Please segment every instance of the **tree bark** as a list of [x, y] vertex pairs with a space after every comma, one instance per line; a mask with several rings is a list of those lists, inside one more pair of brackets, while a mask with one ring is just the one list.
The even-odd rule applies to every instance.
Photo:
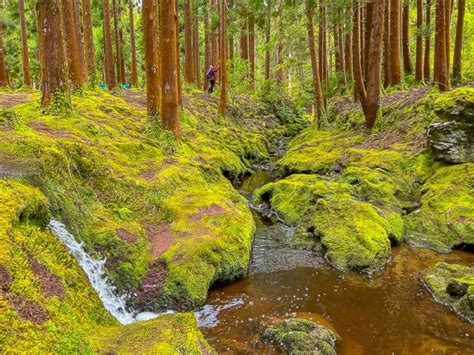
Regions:
[[22, 58], [23, 80], [23, 84], [26, 86], [31, 86], [32, 84], [30, 70], [29, 57], [28, 44], [26, 24], [24, 4], [24, 0], [19, 0], [19, 6], [20, 26], [21, 30], [22, 52]]
[[178, 38], [176, 21], [177, 17], [177, 9], [175, 1], [171, 0], [169, 1], [162, 1], [160, 7], [160, 27], [161, 49], [162, 79], [162, 96], [161, 111], [162, 125], [163, 129], [172, 131], [176, 139], [180, 137], [179, 120], [179, 103], [178, 72], [177, 68], [178, 58], [177, 59], [178, 49], [177, 38]]
[[125, 72], [124, 68], [122, 39], [121, 28], [120, 4], [117, 0], [113, 0], [113, 5], [114, 27], [114, 32], [116, 60], [116, 71], [118, 80], [120, 84], [125, 84]]
[[445, 29], [444, 31], [445, 35], [445, 39], [446, 61], [446, 68], [448, 80], [449, 82], [450, 74], [450, 30], [452, 7], [453, 0], [445, 0]]
[[136, 42], [134, 13], [133, 0], [128, 0], [129, 6], [130, 35], [131, 57], [131, 84], [134, 88], [138, 86], [138, 78], [137, 63]]
[[5, 53], [3, 43], [3, 30], [1, 22], [0, 25], [0, 87], [8, 87], [9, 85], [8, 75], [8, 71], [5, 59]]
[[402, 39], [403, 57], [404, 69], [405, 73], [410, 74], [413, 72], [410, 51], [410, 37], [409, 33], [410, 19], [410, 0], [404, 0], [403, 5], [402, 33]]
[[[193, 56], [194, 64], [193, 62], [194, 74], [194, 81], [198, 88], [199, 87], [201, 86], [200, 63], [200, 50], [199, 41], [200, 37], [199, 28], [199, 18], [196, 13], [193, 17]], [[196, 11], [197, 13], [197, 8]]]
[[374, 6], [374, 0], [366, 0], [365, 22], [364, 35], [364, 46], [363, 57], [362, 61], [363, 65], [364, 80], [366, 81], [367, 79], [369, 68], [369, 61], [368, 59], [371, 46], [371, 38], [373, 26], [372, 25]]
[[326, 82], [328, 78], [328, 71], [327, 48], [327, 23], [326, 6], [324, 0], [320, 0], [319, 3], [320, 18], [319, 27], [319, 62], [320, 78], [322, 82]]
[[462, 65], [461, 61], [462, 57], [463, 33], [464, 29], [465, 5], [465, 0], [458, 0], [458, 10], [456, 31], [455, 48], [454, 52], [453, 69], [453, 77], [457, 78], [461, 78], [462, 74]]
[[184, 0], [184, 14], [185, 46], [185, 61], [184, 65], [185, 69], [184, 77], [185, 81], [190, 84], [194, 82], [194, 68], [193, 49], [192, 30], [191, 7], [191, 0]]
[[[84, 71], [81, 59], [81, 52], [82, 48], [80, 41], [81, 36], [80, 33], [80, 25], [76, 20], [76, 1], [68, 0], [62, 0], [62, 9], [65, 26], [64, 26], [64, 39], [66, 46], [66, 56], [68, 65], [69, 77], [75, 89], [82, 87], [85, 82]], [[49, 58], [49, 53], [46, 51], [47, 58]]]
[[318, 58], [316, 51], [314, 28], [313, 11], [311, 4], [311, 0], [305, 0], [308, 34], [308, 38], [310, 54], [312, 71], [312, 80], [314, 93], [314, 97], [316, 108], [316, 115], [318, 128], [321, 128], [321, 116], [324, 109], [324, 100], [322, 92]]
[[91, 5], [91, 0], [82, 0], [82, 5], [84, 42], [86, 69], [87, 77], [90, 79], [95, 80], [96, 70], [95, 52], [93, 38], [92, 12]]
[[429, 80], [430, 78], [430, 71], [431, 61], [430, 57], [431, 53], [431, 0], [427, 0], [426, 3], [426, 31], [425, 40], [424, 63], [423, 67], [424, 71], [424, 80]]
[[390, 0], [390, 85], [396, 85], [400, 84], [401, 80], [400, 45], [400, 0]]
[[367, 79], [367, 86], [366, 97], [364, 101], [363, 108], [366, 120], [366, 129], [371, 130], [375, 123], [380, 104], [380, 83], [381, 75], [382, 53], [383, 41], [384, 19], [384, 4], [385, 0], [378, 0], [374, 6], [373, 21], [373, 28], [371, 42], [371, 46], [368, 59], [370, 71], [369, 71]]
[[204, 76], [205, 80], [203, 82], [203, 90], [207, 92], [209, 85], [209, 83], [206, 77], [207, 73], [208, 70], [211, 63], [211, 42], [210, 35], [209, 12], [209, 0], [205, 0], [204, 15], [204, 20], [205, 40], [205, 44], [204, 63], [205, 61], [204, 70]]
[[104, 63], [105, 81], [110, 91], [117, 86], [114, 67], [114, 63], [112, 45], [112, 39], [110, 19], [110, 11], [109, 0], [103, 0], [103, 22], [104, 30], [103, 28], [104, 42]]
[[146, 81], [147, 109], [147, 116], [154, 122], [159, 115], [160, 111], [161, 97], [161, 76], [159, 43], [158, 6], [158, 0], [142, 0], [142, 7], [143, 34], [144, 48], [145, 69]]
[[436, 0], [436, 26], [435, 33], [434, 76], [434, 81], [438, 84], [440, 91], [447, 91], [449, 87], [449, 80], [447, 68], [447, 60], [446, 56], [447, 52], [446, 45], [447, 47], [446, 38], [446, 16], [445, 12], [450, 10], [446, 8], [446, 0]]
[[391, 80], [391, 73], [390, 68], [391, 70], [390, 51], [390, 0], [386, 0], [385, 4], [384, 17], [384, 52], [383, 56], [384, 74], [384, 87], [389, 87]]
[[361, 27], [361, 9], [358, 0], [354, 0], [353, 23], [353, 61], [354, 83], [355, 81], [354, 90], [354, 97], [358, 99], [361, 103], [365, 102], [366, 94], [362, 68], [361, 55], [361, 40], [362, 36]]
[[241, 57], [242, 59], [247, 60], [249, 59], [249, 48], [248, 27], [248, 23], [247, 18], [241, 29], [240, 45]]
[[417, 18], [416, 25], [417, 29], [416, 36], [416, 55], [415, 76], [415, 81], [423, 81], [423, 0], [417, 0]]
[[[176, 55], [176, 70], [178, 94], [178, 103], [181, 107], [183, 103], [182, 94], [181, 68], [180, 47], [180, 41], [179, 34], [180, 30], [179, 25], [179, 4], [177, 0], [175, 2], [175, 15], [174, 19], [175, 31], [175, 39], [176, 43], [175, 47]], [[160, 27], [161, 29], [162, 23], [160, 19]], [[163, 9], [160, 5], [160, 11]], [[162, 36], [159, 37], [163, 40]], [[164, 69], [162, 66], [162, 72]], [[161, 14], [160, 17], [161, 20]], [[168, 0], [171, 1], [173, 0]]]
[[255, 84], [255, 17], [253, 13], [249, 16], [248, 29], [248, 34], [249, 56], [250, 66], [251, 72], [250, 72], [252, 84], [253, 87]]
[[272, 4], [271, 0], [268, 0], [267, 5], [267, 14], [265, 34], [265, 46], [266, 44], [265, 51], [265, 80], [269, 80], [270, 78], [270, 71], [271, 59], [270, 52], [271, 30], [271, 20], [272, 8]]
[[38, 0], [39, 20], [39, 33], [41, 37], [40, 43], [44, 44], [43, 53], [48, 53], [47, 60], [41, 60], [43, 74], [41, 103], [45, 107], [50, 106], [54, 100], [55, 94], [64, 94], [68, 99], [68, 84], [67, 61], [65, 51], [65, 47], [63, 31], [61, 5], [60, 0]]
[[227, 60], [226, 51], [227, 28], [226, 19], [226, 11], [225, 0], [221, 0], [220, 9], [220, 64], [221, 64], [220, 69], [220, 83], [221, 87], [220, 90], [219, 111], [224, 118], [226, 115], [227, 91], [227, 75], [226, 64]]

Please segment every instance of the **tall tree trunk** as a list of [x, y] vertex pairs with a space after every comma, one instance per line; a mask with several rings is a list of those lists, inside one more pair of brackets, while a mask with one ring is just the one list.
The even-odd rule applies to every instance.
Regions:
[[345, 48], [345, 57], [344, 55], [345, 61], [345, 70], [348, 76], [349, 80], [352, 74], [352, 60], [353, 62], [352, 55], [352, 36], [350, 27], [348, 24], [348, 28], [346, 31], [344, 44]]
[[361, 48], [361, 41], [362, 37], [361, 24], [361, 9], [358, 0], [354, 0], [353, 23], [353, 57], [354, 87], [354, 97], [356, 98], [363, 104], [365, 100], [366, 96], [365, 86], [364, 81], [362, 68], [361, 55], [362, 57]]
[[129, 7], [130, 29], [130, 34], [131, 56], [131, 84], [134, 88], [138, 86], [138, 80], [137, 61], [136, 46], [136, 42], [134, 18], [134, 13], [133, 0], [128, 0]]
[[458, 0], [458, 10], [456, 31], [455, 48], [454, 52], [453, 69], [453, 77], [460, 78], [462, 73], [462, 67], [461, 63], [462, 55], [463, 33], [464, 29], [465, 5], [465, 0]]
[[367, 84], [366, 97], [364, 101], [363, 107], [366, 120], [366, 128], [370, 130], [372, 129], [375, 123], [380, 104], [380, 83], [381, 75], [382, 53], [383, 40], [384, 20], [384, 4], [385, 0], [378, 0], [374, 6], [373, 21], [373, 28], [371, 42], [371, 46], [368, 57], [370, 72], [368, 73]]
[[[234, 38], [233, 33], [229, 33], [231, 34], [228, 34], [228, 59], [233, 60], [234, 58]], [[234, 0], [229, 0], [228, 8], [232, 11], [234, 7]]]
[[384, 87], [389, 87], [391, 80], [391, 62], [390, 57], [391, 53], [390, 48], [390, 0], [386, 0], [385, 4], [384, 13], [384, 49], [383, 54], [384, 76]]
[[265, 80], [269, 80], [270, 78], [271, 55], [270, 52], [271, 30], [271, 20], [272, 8], [272, 4], [271, 0], [267, 0], [267, 15], [265, 33]]
[[176, 2], [172, 0], [170, 1], [162, 1], [160, 7], [160, 27], [161, 49], [162, 79], [162, 94], [161, 113], [163, 129], [169, 130], [173, 132], [175, 138], [179, 138], [180, 133], [179, 124], [179, 94], [177, 68], [178, 61], [177, 38], [178, 38], [176, 21], [177, 17], [177, 11]]
[[447, 60], [446, 56], [447, 52], [446, 47], [447, 46], [446, 39], [446, 16], [445, 12], [450, 10], [446, 8], [446, 0], [436, 0], [436, 26], [435, 33], [434, 76], [434, 80], [438, 85], [440, 90], [444, 91], [448, 90], [449, 86], [449, 80], [447, 68]]
[[452, 6], [453, 0], [445, 0], [445, 29], [444, 31], [445, 35], [445, 39], [446, 61], [446, 68], [448, 80], [449, 82], [450, 74], [450, 35]]
[[120, 84], [126, 84], [125, 73], [124, 57], [123, 48], [123, 35], [121, 25], [121, 5], [120, 1], [114, 0], [113, 1], [114, 25], [115, 40], [116, 56], [116, 66], [117, 76]]
[[[215, 66], [216, 66], [218, 61], [219, 61], [219, 53], [218, 32], [218, 28], [216, 28], [214, 23], [211, 22], [211, 64]], [[218, 0], [211, 0], [212, 7], [211, 5], [212, 14], [216, 14], [218, 10], [217, 1]], [[214, 18], [213, 16], [210, 18]]]
[[82, 0], [82, 14], [83, 22], [84, 44], [85, 55], [86, 69], [87, 77], [91, 80], [95, 81], [96, 69], [95, 52], [93, 38], [92, 12], [91, 5], [91, 0]]
[[[199, 25], [199, 19], [196, 13], [193, 17], [193, 56], [194, 64], [193, 62], [194, 72], [194, 81], [198, 88], [199, 87], [201, 86], [200, 63], [200, 48], [199, 44], [200, 40]], [[197, 8], [196, 11], [197, 13]]]
[[0, 87], [8, 87], [9, 85], [8, 75], [8, 71], [5, 59], [5, 53], [3, 43], [3, 31], [2, 24], [0, 24]]
[[248, 36], [249, 53], [249, 57], [251, 73], [252, 86], [256, 85], [255, 84], [255, 17], [253, 13], [252, 13], [249, 18], [248, 26], [249, 38]]
[[205, 0], [204, 15], [204, 24], [205, 36], [205, 40], [204, 67], [204, 76], [205, 80], [203, 82], [203, 90], [207, 92], [209, 85], [209, 83], [206, 77], [207, 73], [208, 70], [211, 63], [211, 42], [210, 35], [209, 12], [209, 0]]
[[416, 58], [415, 79], [417, 81], [423, 81], [423, 0], [417, 0], [417, 18], [416, 25], [417, 29], [416, 36]]
[[411, 60], [410, 51], [410, 37], [409, 33], [410, 19], [410, 0], [403, 0], [403, 8], [402, 31], [402, 39], [403, 57], [404, 69], [405, 73], [411, 74], [413, 71]]
[[392, 85], [396, 85], [400, 84], [401, 80], [400, 45], [400, 0], [390, 0], [390, 73], [391, 77], [390, 84]]
[[[179, 20], [179, 4], [177, 0], [175, 2], [175, 16], [174, 20], [175, 28], [175, 39], [176, 43], [175, 47], [176, 55], [177, 85], [178, 91], [178, 102], [179, 106], [183, 106], [182, 90], [181, 71], [180, 42], [179, 31], [180, 33]], [[162, 26], [162, 22], [160, 20], [160, 26]], [[164, 69], [162, 65], [162, 72]], [[159, 37], [163, 40], [162, 36]], [[160, 7], [160, 11], [163, 9]], [[160, 17], [161, 20], [161, 14]], [[168, 0], [171, 1], [173, 0]]]
[[42, 60], [43, 71], [42, 92], [41, 102], [44, 107], [50, 106], [53, 102], [55, 94], [64, 94], [68, 99], [68, 84], [67, 61], [65, 51], [64, 36], [63, 32], [61, 6], [60, 0], [38, 0], [39, 20], [39, 33], [41, 37], [40, 43], [44, 44], [43, 53], [47, 53], [47, 60]]
[[240, 46], [241, 58], [245, 60], [249, 60], [249, 43], [248, 24], [248, 20], [246, 16], [245, 21], [241, 29]]
[[[64, 26], [64, 39], [66, 46], [66, 55], [69, 73], [69, 77], [75, 89], [82, 87], [85, 82], [84, 71], [81, 60], [81, 43], [79, 42], [80, 36], [80, 25], [76, 20], [76, 1], [68, 0], [62, 0], [62, 7], [64, 23], [68, 25]], [[49, 52], [45, 52], [48, 59], [49, 57]]]
[[159, 45], [158, 0], [142, 0], [142, 7], [143, 34], [144, 48], [145, 69], [146, 81], [147, 109], [148, 117], [154, 122], [159, 115], [160, 111], [161, 97], [161, 79], [160, 56]]
[[103, 28], [104, 42], [104, 63], [105, 81], [109, 89], [110, 90], [114, 89], [117, 85], [114, 66], [114, 60], [113, 55], [112, 42], [111, 25], [109, 0], [103, 0], [103, 22], [104, 30]]
[[373, 27], [372, 25], [374, 6], [374, 0], [366, 0], [365, 22], [364, 37], [364, 44], [363, 59], [362, 58], [364, 78], [366, 82], [369, 69], [369, 60], [368, 60], [370, 48], [371, 48], [371, 43], [370, 43], [372, 35], [372, 31]]
[[344, 60], [342, 38], [340, 29], [340, 25], [336, 23], [333, 29], [334, 41], [335, 63], [336, 73], [340, 87], [345, 89], [346, 83], [344, 64]]
[[194, 83], [194, 70], [193, 47], [192, 30], [191, 7], [191, 0], [184, 0], [184, 19], [185, 41], [185, 57], [184, 70], [185, 68], [184, 78], [187, 83]]
[[30, 70], [29, 58], [28, 43], [25, 17], [24, 0], [19, 0], [19, 4], [20, 26], [21, 30], [22, 52], [22, 58], [23, 80], [23, 84], [26, 86], [31, 86], [32, 84]]
[[318, 128], [321, 128], [321, 116], [324, 109], [324, 100], [322, 92], [318, 58], [316, 51], [315, 36], [314, 31], [313, 8], [312, 10], [311, 0], [305, 0], [306, 14], [307, 18], [308, 38], [310, 54], [312, 70], [312, 79], [316, 109], [317, 122]]
[[226, 61], [227, 63], [226, 50], [227, 29], [226, 18], [226, 11], [225, 0], [221, 0], [220, 9], [220, 61], [221, 65], [220, 72], [221, 72], [220, 79], [220, 83], [221, 87], [219, 105], [219, 111], [224, 118], [226, 115], [227, 91], [227, 78]]
[[327, 23], [326, 6], [324, 0], [320, 0], [319, 3], [320, 18], [319, 27], [319, 62], [320, 78], [322, 82], [326, 82], [328, 78], [328, 74], [327, 45]]
[[424, 80], [426, 80], [430, 79], [430, 71], [431, 61], [430, 57], [431, 51], [431, 0], [427, 0], [426, 3], [426, 27], [425, 32], [426, 30], [425, 39], [424, 64], [423, 66], [424, 68]]

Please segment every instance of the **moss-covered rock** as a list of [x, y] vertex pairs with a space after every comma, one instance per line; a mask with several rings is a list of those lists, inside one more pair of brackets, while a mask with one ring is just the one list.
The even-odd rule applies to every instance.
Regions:
[[189, 313], [182, 313], [180, 314], [174, 314], [162, 315], [155, 319], [150, 321], [137, 323], [121, 327], [112, 327], [99, 329], [93, 339], [95, 350], [100, 353], [127, 354], [212, 354], [216, 353], [213, 349], [206, 341], [197, 327], [196, 320], [193, 314]]
[[437, 122], [432, 123], [428, 129], [428, 143], [431, 151], [435, 158], [450, 163], [459, 163], [474, 162], [474, 88], [463, 87], [455, 90], [438, 98], [435, 104], [435, 110], [438, 116]]
[[462, 265], [443, 263], [438, 263], [433, 267], [428, 269], [423, 273], [422, 280], [437, 302], [450, 306], [461, 317], [465, 319], [469, 322], [474, 323], [474, 268]]
[[284, 351], [291, 354], [301, 354], [305, 353], [329, 355], [336, 354], [335, 347], [336, 339], [336, 334], [332, 331], [317, 323], [308, 320], [297, 318], [291, 318], [275, 322], [272, 326], [265, 329], [263, 333], [263, 338], [272, 341]]
[[416, 246], [428, 247], [441, 252], [448, 252], [454, 247], [464, 244], [474, 244], [474, 197], [472, 193], [474, 182], [474, 164], [469, 163], [460, 165], [446, 166], [438, 169], [434, 174], [422, 187], [421, 207], [405, 218], [407, 241]]

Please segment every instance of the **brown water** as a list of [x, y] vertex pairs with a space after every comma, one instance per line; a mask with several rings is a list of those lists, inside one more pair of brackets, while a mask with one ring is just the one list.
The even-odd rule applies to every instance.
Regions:
[[[440, 261], [474, 265], [474, 254], [458, 251], [445, 255], [422, 249], [415, 249], [404, 246], [394, 248], [392, 260], [383, 272], [370, 278], [352, 272], [342, 273], [329, 268], [321, 257], [310, 252], [292, 250], [285, 245], [292, 234], [291, 228], [270, 222], [256, 213], [257, 230], [249, 275], [240, 281], [217, 287], [210, 292], [206, 305], [199, 315], [201, 327], [210, 342], [220, 353], [277, 353], [277, 349], [259, 339], [258, 328], [261, 321], [269, 317], [284, 317], [294, 315], [315, 320], [335, 330], [340, 337], [337, 343], [337, 354], [474, 354], [474, 326], [461, 320], [448, 308], [436, 303], [419, 280], [422, 271]], [[243, 194], [247, 193], [271, 179], [269, 172], [260, 172], [240, 185]]]

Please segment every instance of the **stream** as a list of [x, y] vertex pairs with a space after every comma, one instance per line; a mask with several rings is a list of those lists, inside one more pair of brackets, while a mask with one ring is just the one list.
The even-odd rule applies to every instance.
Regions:
[[[294, 232], [293, 228], [280, 223], [275, 223], [268, 217], [269, 211], [258, 206], [251, 206], [257, 227], [254, 241], [248, 276], [231, 284], [216, 286], [210, 291], [206, 305], [197, 314], [198, 322], [206, 337], [219, 353], [280, 353], [272, 344], [261, 342], [259, 334], [259, 321], [268, 317], [281, 317], [296, 316], [314, 320], [336, 331], [339, 336], [336, 349], [338, 354], [472, 354], [474, 347], [474, 326], [461, 320], [448, 308], [436, 303], [420, 281], [421, 271], [441, 261], [474, 265], [474, 254], [457, 250], [449, 254], [440, 254], [424, 249], [415, 249], [403, 245], [392, 248], [392, 259], [383, 272], [370, 277], [352, 272], [340, 272], [330, 268], [320, 254], [310, 251], [292, 249], [287, 245]], [[256, 166], [255, 174], [244, 179], [236, 188], [250, 201], [252, 191], [274, 179], [271, 170], [264, 166]]]

